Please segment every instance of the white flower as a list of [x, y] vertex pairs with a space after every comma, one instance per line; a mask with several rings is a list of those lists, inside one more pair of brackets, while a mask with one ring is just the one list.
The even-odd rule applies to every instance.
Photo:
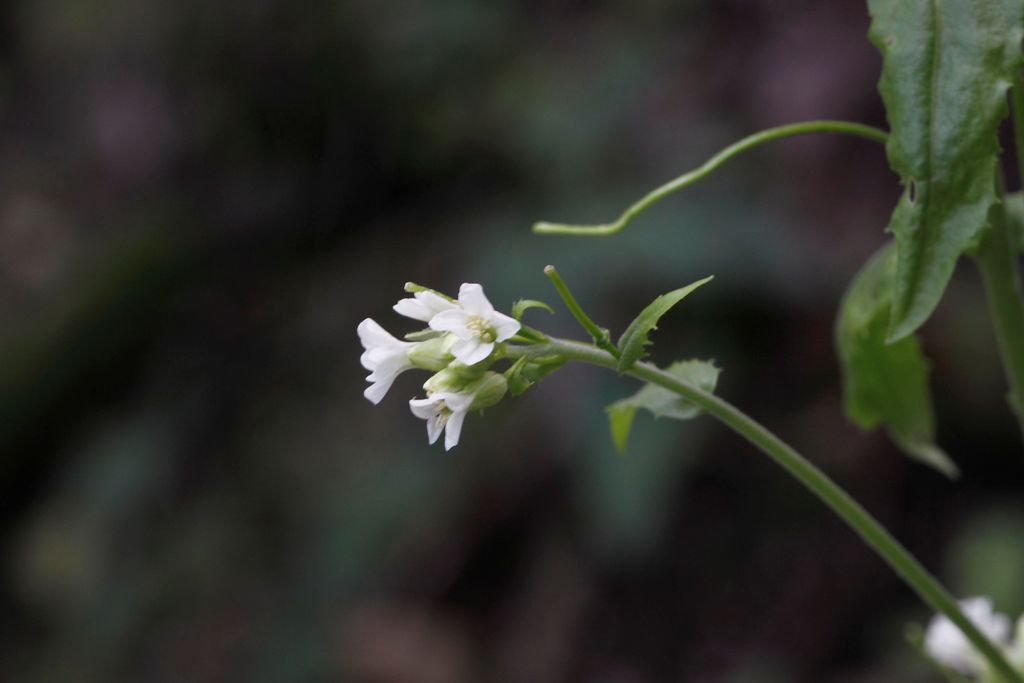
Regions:
[[457, 445], [466, 414], [471, 410], [481, 410], [497, 404], [507, 394], [508, 384], [504, 374], [453, 364], [433, 376], [423, 384], [429, 398], [410, 400], [410, 407], [414, 415], [426, 420], [429, 443], [434, 444], [443, 430], [446, 434], [445, 445], [447, 451]]
[[465, 417], [474, 401], [474, 394], [443, 391], [433, 392], [428, 398], [410, 400], [410, 409], [415, 416], [426, 420], [426, 424], [429, 443], [434, 445], [443, 430], [445, 434], [445, 449], [449, 450], [457, 445]]
[[513, 318], [496, 312], [484, 294], [480, 284], [464, 283], [460, 289], [458, 300], [461, 307], [449, 309], [436, 314], [429, 321], [429, 326], [433, 329], [450, 333], [459, 339], [450, 350], [456, 359], [467, 365], [473, 365], [487, 358], [492, 352], [496, 343], [511, 338], [520, 328], [520, 323]]
[[417, 320], [428, 322], [436, 315], [447, 310], [458, 308], [460, 305], [430, 291], [421, 291], [414, 293], [413, 297], [400, 300], [392, 308], [401, 315]]
[[[925, 650], [938, 662], [967, 675], [980, 675], [986, 671], [987, 664], [984, 658], [967, 639], [956, 625], [944, 615], [936, 615], [928, 626], [924, 639]], [[999, 645], [1007, 646], [1011, 627], [1010, 619], [1005, 615], [994, 612], [992, 602], [987, 597], [976, 597], [961, 601], [960, 606], [965, 616], [988, 638]]]
[[365, 350], [360, 359], [363, 366], [372, 373], [365, 378], [372, 383], [364, 392], [364, 396], [374, 404], [378, 404], [384, 397], [398, 375], [406, 370], [415, 367], [409, 358], [409, 354], [417, 344], [410, 342], [406, 342], [396, 339], [372, 319], [366, 318], [358, 325], [357, 330], [361, 342]]

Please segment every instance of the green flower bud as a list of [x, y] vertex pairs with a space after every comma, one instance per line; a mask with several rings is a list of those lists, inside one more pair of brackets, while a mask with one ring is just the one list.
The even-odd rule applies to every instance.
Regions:
[[434, 371], [444, 370], [453, 359], [450, 349], [455, 340], [449, 334], [417, 343], [409, 350], [407, 355], [410, 362], [415, 366], [422, 369]]
[[488, 371], [475, 385], [472, 391], [474, 395], [474, 400], [470, 409], [478, 410], [490, 407], [500, 402], [507, 392], [508, 384], [504, 375], [494, 372]]
[[451, 362], [425, 382], [423, 386], [428, 393], [443, 392], [472, 393], [474, 384], [481, 379], [487, 371], [482, 365], [476, 366], [467, 366], [458, 362]]
[[452, 393], [473, 396], [472, 409], [483, 409], [497, 404], [504, 396], [508, 389], [508, 383], [504, 375], [491, 371], [479, 371], [470, 366], [454, 363], [447, 368], [435, 374], [423, 385], [428, 394], [443, 393]]

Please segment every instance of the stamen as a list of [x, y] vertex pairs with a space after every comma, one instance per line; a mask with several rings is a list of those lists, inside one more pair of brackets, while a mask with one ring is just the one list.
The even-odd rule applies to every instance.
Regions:
[[467, 323], [467, 328], [473, 331], [480, 340], [486, 343], [493, 343], [496, 339], [496, 332], [493, 327], [489, 325], [487, 321], [480, 317], [476, 316], [471, 316]]

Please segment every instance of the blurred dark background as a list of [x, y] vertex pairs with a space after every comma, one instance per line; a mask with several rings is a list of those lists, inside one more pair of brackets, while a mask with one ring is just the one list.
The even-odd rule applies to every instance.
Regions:
[[[15, 681], [362, 681], [371, 682], [927, 681], [929, 673], [903, 641], [902, 626], [931, 616], [894, 575], [812, 497], [740, 439], [706, 418], [684, 424], [638, 418], [628, 455], [614, 453], [601, 407], [635, 390], [633, 383], [593, 368], [568, 367], [527, 394], [468, 420], [458, 449], [431, 448], [406, 403], [424, 377], [402, 376], [381, 407], [365, 402], [355, 325], [369, 315], [397, 333], [411, 329], [389, 310], [409, 279], [454, 292], [462, 281], [482, 282], [499, 309], [522, 297], [556, 300], [540, 270], [554, 262], [594, 316], [617, 334], [652, 296], [714, 272], [717, 279], [667, 316], [656, 336], [655, 359], [714, 358], [725, 369], [719, 392], [780, 433], [852, 492], [961, 595], [986, 593], [1012, 615], [1024, 610], [1024, 453], [1010, 413], [976, 273], [965, 263], [924, 337], [933, 364], [940, 440], [965, 471], [956, 485], [905, 459], [879, 434], [862, 435], [843, 419], [831, 324], [845, 284], [877, 245], [899, 189], [878, 145], [858, 139], [814, 136], [761, 148], [644, 216], [621, 236], [599, 240], [533, 236], [533, 220], [607, 221], [638, 196], [757, 128], [808, 118], [845, 118], [885, 126], [864, 3], [760, 0], [689, 1], [269, 0], [223, 3], [194, 0], [13, 0], [0, 6], [0, 459], [0, 679]], [[529, 318], [551, 333], [579, 335], [567, 314]]]

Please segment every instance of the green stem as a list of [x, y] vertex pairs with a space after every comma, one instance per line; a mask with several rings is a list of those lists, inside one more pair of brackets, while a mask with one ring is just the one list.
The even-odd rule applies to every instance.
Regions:
[[611, 223], [592, 225], [577, 225], [543, 222], [535, 223], [533, 231], [539, 234], [610, 235], [623, 230], [634, 218], [665, 197], [702, 179], [736, 156], [762, 144], [782, 138], [814, 133], [837, 133], [853, 135], [883, 143], [887, 141], [887, 134], [880, 129], [852, 122], [825, 120], [817, 120], [790, 124], [764, 130], [737, 141], [716, 154], [699, 167], [653, 190], [627, 209], [617, 220]]
[[549, 278], [568, 309], [581, 326], [591, 335], [597, 345], [617, 358], [620, 356], [619, 351], [611, 341], [609, 331], [597, 325], [583, 310], [554, 266], [549, 265], [544, 268], [544, 273]]
[[1018, 271], [1015, 247], [1003, 206], [994, 208], [990, 213], [991, 226], [984, 236], [974, 257], [980, 270], [999, 351], [1009, 387], [1008, 401], [1024, 434], [1024, 414], [1021, 399], [1024, 394], [1024, 303]]
[[[805, 486], [863, 538], [927, 604], [950, 619], [999, 673], [1010, 683], [1024, 683], [1024, 679], [1009, 663], [1002, 652], [965, 617], [954, 598], [878, 521], [823, 472], [763, 426], [721, 398], [682, 381], [649, 363], [638, 363], [627, 373], [636, 378], [672, 391], [706, 411], [770, 457]], [[549, 343], [538, 347], [522, 347], [510, 349], [511, 355], [559, 355], [567, 360], [584, 362], [615, 370], [618, 361], [610, 354], [588, 344], [552, 338]]]

